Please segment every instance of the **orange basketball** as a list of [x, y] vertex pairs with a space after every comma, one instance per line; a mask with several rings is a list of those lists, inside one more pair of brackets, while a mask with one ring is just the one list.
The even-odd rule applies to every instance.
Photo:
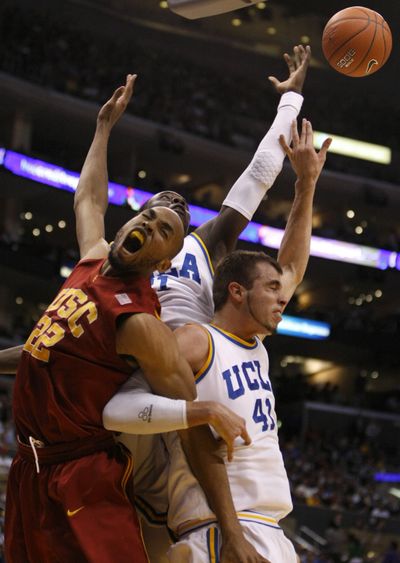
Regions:
[[366, 7], [354, 6], [339, 11], [328, 21], [324, 29], [322, 39], [322, 47], [324, 55], [331, 66], [337, 71], [350, 77], [361, 77], [370, 75], [380, 69], [388, 59], [392, 48], [392, 36], [389, 26], [380, 14]]

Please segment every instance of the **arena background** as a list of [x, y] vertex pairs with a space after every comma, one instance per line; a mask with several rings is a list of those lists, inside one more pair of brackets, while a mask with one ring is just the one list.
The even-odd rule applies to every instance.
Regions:
[[[272, 0], [219, 16], [191, 21], [170, 12], [166, 2], [154, 0], [4, 0], [0, 7], [0, 344], [2, 348], [22, 343], [78, 257], [74, 234], [72, 173], [80, 170], [93, 133], [97, 110], [130, 71], [140, 75], [129, 111], [113, 133], [109, 156], [109, 172], [119, 203], [109, 209], [107, 227], [110, 240], [118, 225], [129, 218], [143, 191], [152, 192], [171, 187], [183, 193], [192, 205], [216, 211], [233, 181], [246, 166], [255, 147], [273, 119], [278, 99], [266, 77], [271, 74], [283, 79], [287, 72], [281, 55], [300, 42], [311, 44], [313, 51], [302, 114], [311, 120], [316, 130], [386, 147], [392, 152], [386, 165], [358, 158], [338, 154], [330, 153], [316, 196], [313, 229], [313, 250], [306, 276], [287, 310], [287, 334], [281, 333], [268, 340], [282, 444], [296, 508], [284, 524], [302, 555], [302, 561], [326, 563], [330, 561], [383, 562], [392, 542], [400, 537], [400, 353], [400, 235], [399, 46], [400, 9], [397, 0], [369, 0], [367, 6], [382, 13], [393, 32], [393, 53], [383, 69], [366, 79], [349, 79], [333, 71], [324, 60], [320, 44], [325, 22], [337, 11], [352, 4], [344, 1]], [[294, 177], [287, 165], [255, 217], [254, 238], [259, 244], [241, 241], [241, 248], [265, 248], [260, 242], [277, 241], [290, 209]], [[10, 410], [13, 377], [0, 378], [0, 467], [2, 507], [7, 471], [16, 445]]]

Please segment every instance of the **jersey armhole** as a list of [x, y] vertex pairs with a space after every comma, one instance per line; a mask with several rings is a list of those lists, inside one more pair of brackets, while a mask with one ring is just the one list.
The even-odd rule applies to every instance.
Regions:
[[208, 352], [207, 357], [203, 365], [194, 375], [196, 385], [205, 377], [212, 366], [215, 354], [215, 348], [213, 339], [211, 334], [203, 325], [198, 325], [207, 333], [208, 341]]
[[213, 279], [214, 275], [214, 269], [210, 254], [208, 249], [205, 243], [201, 237], [200, 235], [195, 232], [191, 232], [193, 233], [190, 233], [189, 237], [192, 237], [196, 241], [200, 248], [205, 258], [207, 265], [208, 268]]

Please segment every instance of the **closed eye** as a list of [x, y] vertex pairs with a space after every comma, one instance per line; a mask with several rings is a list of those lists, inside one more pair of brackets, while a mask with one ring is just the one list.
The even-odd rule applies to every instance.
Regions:
[[280, 282], [273, 282], [267, 285], [267, 289], [270, 289], [274, 291], [278, 291], [280, 290], [282, 286]]
[[167, 223], [163, 222], [160, 225], [160, 230], [163, 237], [167, 239], [169, 238], [172, 233], [173, 235], [173, 230], [171, 226]]

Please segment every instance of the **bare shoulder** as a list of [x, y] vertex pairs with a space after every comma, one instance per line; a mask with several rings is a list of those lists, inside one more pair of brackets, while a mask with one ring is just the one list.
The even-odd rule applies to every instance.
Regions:
[[99, 259], [106, 258], [109, 253], [110, 247], [105, 239], [101, 238], [97, 243], [88, 250], [85, 254], [81, 256], [81, 259]]
[[175, 330], [174, 333], [177, 339], [179, 351], [183, 355], [190, 365], [193, 371], [196, 372], [202, 367], [207, 357], [209, 349], [209, 340], [208, 333], [205, 328], [198, 324], [187, 324]]
[[121, 354], [129, 354], [134, 356], [139, 359], [144, 356], [148, 356], [154, 353], [160, 355], [167, 352], [173, 354], [177, 352], [177, 347], [176, 340], [171, 330], [161, 321], [152, 315], [145, 313], [139, 313], [128, 316], [119, 327], [117, 331], [117, 352]]
[[161, 338], [170, 338], [174, 339], [173, 333], [166, 324], [154, 316], [148, 313], [137, 313], [126, 317], [126, 318], [118, 329], [117, 333], [118, 337], [122, 339], [126, 338], [130, 339], [135, 336], [138, 336], [145, 341], [153, 341]]

